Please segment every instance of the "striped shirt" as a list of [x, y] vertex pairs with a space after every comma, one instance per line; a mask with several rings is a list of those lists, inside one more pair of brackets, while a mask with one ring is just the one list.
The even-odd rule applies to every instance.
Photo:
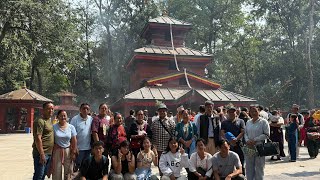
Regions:
[[164, 127], [165, 125], [166, 129], [162, 126], [160, 122], [160, 119], [158, 118], [153, 121], [151, 125], [152, 135], [152, 142], [155, 147], [156, 145], [157, 150], [160, 151], [164, 151], [166, 148], [169, 140], [171, 136], [166, 130], [167, 129], [172, 135], [174, 135], [175, 129], [175, 122], [167, 117], [166, 117], [162, 120]]

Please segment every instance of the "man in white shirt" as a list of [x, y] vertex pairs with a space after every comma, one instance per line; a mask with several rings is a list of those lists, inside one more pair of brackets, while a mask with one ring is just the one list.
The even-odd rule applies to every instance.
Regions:
[[75, 170], [77, 170], [81, 165], [82, 161], [86, 159], [90, 156], [91, 150], [91, 128], [92, 120], [93, 118], [89, 115], [90, 111], [90, 105], [87, 103], [82, 103], [80, 106], [80, 113], [72, 118], [70, 122], [70, 124], [71, 124], [75, 127], [77, 134], [76, 139], [77, 137], [77, 148], [78, 146], [79, 153], [76, 160], [75, 166]]
[[[195, 115], [193, 123], [197, 125], [197, 120], [198, 122], [199, 117], [205, 113], [205, 106], [204, 105], [200, 105], [199, 107], [199, 111], [197, 115]], [[200, 130], [198, 126], [197, 129], [198, 131], [197, 132], [201, 131]]]

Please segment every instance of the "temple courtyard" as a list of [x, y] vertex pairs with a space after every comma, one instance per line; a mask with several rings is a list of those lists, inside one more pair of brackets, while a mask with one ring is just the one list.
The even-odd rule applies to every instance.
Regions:
[[[32, 179], [33, 169], [32, 147], [31, 147], [33, 139], [32, 138], [32, 134], [0, 134], [0, 180], [28, 180]], [[300, 156], [297, 162], [288, 162], [288, 158], [286, 158], [282, 161], [270, 161], [270, 157], [266, 157], [265, 179], [269, 180], [274, 179], [297, 179], [316, 180], [320, 180], [320, 157], [313, 159], [309, 159], [306, 147], [300, 147]], [[153, 172], [157, 172], [157, 168], [153, 167]], [[287, 152], [287, 146], [285, 146], [285, 152]]]

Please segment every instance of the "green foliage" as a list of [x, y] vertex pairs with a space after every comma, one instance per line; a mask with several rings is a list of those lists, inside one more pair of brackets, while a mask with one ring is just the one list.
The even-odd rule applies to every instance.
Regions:
[[[193, 23], [193, 28], [186, 38], [186, 46], [212, 54], [214, 59], [208, 66], [208, 77], [222, 84], [222, 88], [256, 98], [258, 102], [270, 107], [281, 108], [289, 107], [294, 102], [306, 107], [308, 103], [307, 98], [309, 78], [306, 65], [309, 24], [310, 1], [280, 0], [276, 1], [268, 0], [170, 0], [165, 4], [160, 1], [146, 0], [137, 1], [133, 0], [87, 0], [88, 4], [69, 4], [64, 0], [39, 1], [35, 0], [26, 0], [22, 1], [0, 1], [0, 94], [19, 88], [25, 81], [28, 87], [50, 98], [57, 100], [54, 94], [61, 90], [69, 90], [78, 95], [78, 102], [85, 101], [98, 104], [106, 100], [111, 104], [127, 93], [130, 73], [126, 71], [125, 66], [132, 56], [133, 50], [146, 44], [139, 36], [148, 19], [159, 16], [163, 9], [167, 9], [171, 17]], [[312, 66], [314, 74], [320, 70], [320, 64], [318, 60], [320, 56], [319, 5], [315, 7], [314, 22], [314, 32], [311, 49]], [[314, 85], [316, 106], [320, 106], [320, 79], [314, 78]]]

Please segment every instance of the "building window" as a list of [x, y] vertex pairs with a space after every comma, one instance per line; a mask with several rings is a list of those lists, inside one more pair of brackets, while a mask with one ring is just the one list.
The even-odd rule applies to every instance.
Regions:
[[181, 78], [179, 80], [179, 85], [187, 85], [187, 83], [185, 77]]

